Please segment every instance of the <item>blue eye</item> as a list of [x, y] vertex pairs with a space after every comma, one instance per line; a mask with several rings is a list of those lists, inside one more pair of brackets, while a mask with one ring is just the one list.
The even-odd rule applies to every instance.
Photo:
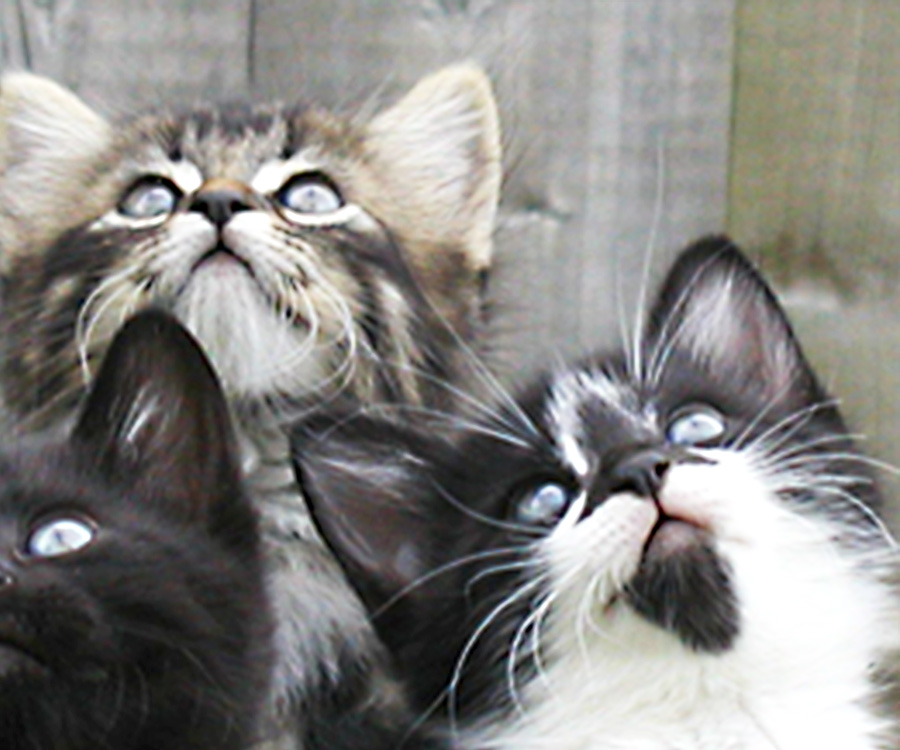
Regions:
[[680, 411], [676, 417], [669, 423], [666, 433], [667, 440], [676, 445], [697, 446], [710, 443], [722, 437], [727, 429], [724, 417], [712, 408], [704, 405], [699, 405]]
[[521, 496], [515, 508], [515, 518], [517, 522], [527, 525], [548, 525], [554, 523], [563, 516], [572, 499], [572, 491], [566, 486], [553, 482], [546, 482], [530, 489]]
[[131, 218], [142, 219], [154, 218], [171, 214], [175, 209], [182, 193], [167, 178], [153, 176], [143, 178], [133, 185], [125, 194], [119, 204], [118, 209], [120, 213]]
[[30, 556], [44, 558], [58, 557], [78, 551], [88, 546], [94, 539], [96, 535], [95, 527], [83, 520], [76, 518], [61, 517], [49, 521], [36, 527], [27, 538], [26, 551]]
[[342, 198], [334, 186], [322, 175], [318, 173], [308, 173], [294, 176], [281, 188], [276, 197], [283, 206], [294, 212], [304, 214], [322, 214], [336, 211], [344, 205]]

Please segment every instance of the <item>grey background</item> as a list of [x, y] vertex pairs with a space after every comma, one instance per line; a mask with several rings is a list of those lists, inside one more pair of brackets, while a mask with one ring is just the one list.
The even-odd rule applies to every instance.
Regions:
[[[461, 58], [479, 60], [496, 84], [504, 126], [506, 181], [497, 238], [495, 289], [501, 324], [497, 352], [511, 381], [540, 364], [615, 339], [632, 325], [645, 264], [656, 279], [678, 248], [700, 234], [728, 230], [759, 260], [786, 302], [815, 364], [844, 404], [870, 455], [900, 465], [900, 389], [899, 358], [900, 187], [900, 3], [892, 0], [196, 0], [0, 0], [0, 64], [51, 75], [106, 112], [173, 98], [307, 98], [350, 110], [398, 95], [424, 73]], [[888, 491], [897, 495], [900, 482], [886, 478]]]

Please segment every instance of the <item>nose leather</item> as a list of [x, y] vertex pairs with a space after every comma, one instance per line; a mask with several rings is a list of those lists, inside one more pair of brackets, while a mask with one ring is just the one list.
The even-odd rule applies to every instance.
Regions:
[[643, 497], [654, 498], [660, 490], [666, 474], [673, 463], [674, 457], [662, 448], [651, 446], [636, 446], [608, 455], [603, 463], [606, 482], [609, 493], [631, 492]]
[[203, 214], [220, 229], [236, 214], [242, 211], [252, 210], [260, 207], [260, 202], [255, 192], [247, 185], [237, 180], [222, 178], [214, 178], [205, 182], [192, 197], [188, 206], [189, 210]]

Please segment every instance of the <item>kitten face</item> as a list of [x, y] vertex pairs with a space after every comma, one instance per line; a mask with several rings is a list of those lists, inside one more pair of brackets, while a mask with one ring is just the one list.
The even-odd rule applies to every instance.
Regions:
[[499, 180], [499, 137], [490, 86], [481, 72], [461, 65], [425, 79], [402, 100], [367, 123], [345, 121], [313, 107], [221, 106], [108, 123], [51, 82], [24, 74], [6, 76], [0, 85], [0, 115], [3, 125], [0, 235], [4, 248], [5, 305], [13, 313], [8, 325], [10, 403], [25, 413], [66, 399], [80, 376], [79, 362], [89, 373], [126, 315], [151, 303], [175, 313], [202, 342], [230, 395], [249, 399], [299, 398], [348, 386], [363, 397], [422, 398], [427, 375], [453, 377], [455, 349], [450, 329], [470, 339], [479, 323], [481, 277], [490, 261], [490, 241]]
[[269, 627], [255, 517], [241, 491], [225, 402], [207, 363], [196, 347], [173, 321], [154, 312], [131, 321], [114, 341], [78, 423], [68, 440], [7, 445], [0, 458], [0, 693], [0, 729], [5, 747], [80, 750], [104, 746], [133, 750], [175, 746], [182, 748], [245, 747], [251, 740], [268, 685]]
[[835, 407], [808, 367], [774, 298], [748, 263], [729, 243], [711, 239], [687, 251], [673, 268], [655, 304], [639, 355], [599, 357], [545, 378], [490, 422], [472, 425], [458, 444], [448, 445], [393, 425], [362, 419], [324, 431], [318, 440], [295, 434], [296, 463], [320, 527], [376, 616], [375, 623], [405, 670], [424, 710], [446, 699], [464, 747], [648, 748], [809, 747], [811, 737], [840, 746], [874, 747], [879, 722], [865, 706], [874, 693], [869, 669], [897, 637], [896, 607], [879, 571], [893, 554], [876, 515], [878, 497]]

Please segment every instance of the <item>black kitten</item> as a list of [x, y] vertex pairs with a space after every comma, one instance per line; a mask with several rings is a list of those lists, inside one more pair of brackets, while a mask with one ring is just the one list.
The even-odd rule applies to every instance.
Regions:
[[265, 600], [255, 515], [241, 490], [227, 406], [206, 359], [180, 326], [162, 313], [146, 312], [132, 320], [115, 339], [72, 433], [65, 439], [21, 445], [10, 439], [0, 457], [0, 741], [4, 750], [227, 750], [246, 747], [252, 740], [269, 673], [269, 618]]
[[597, 357], [542, 379], [494, 419], [469, 426], [457, 444], [366, 416], [316, 424], [295, 433], [295, 462], [318, 524], [375, 616], [379, 631], [395, 655], [423, 715], [442, 715], [461, 748], [585, 750], [808, 750], [812, 748], [872, 750], [886, 726], [875, 712], [874, 670], [880, 656], [900, 638], [895, 594], [882, 575], [897, 553], [877, 516], [878, 496], [835, 406], [811, 371], [774, 296], [746, 259], [727, 240], [711, 238], [685, 251], [669, 274], [634, 352]]

